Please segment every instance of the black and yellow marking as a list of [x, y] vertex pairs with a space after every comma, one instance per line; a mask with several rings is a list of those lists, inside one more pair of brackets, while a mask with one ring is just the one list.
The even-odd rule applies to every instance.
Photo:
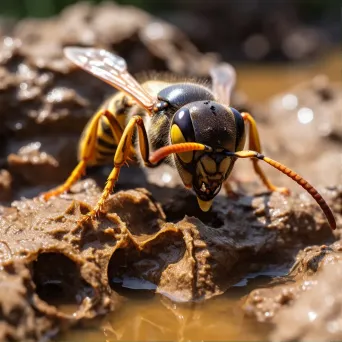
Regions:
[[[112, 157], [114, 156], [123, 133], [132, 103], [129, 102], [126, 95], [119, 93], [112, 97], [102, 106], [106, 114], [101, 117], [97, 130], [97, 137], [95, 151], [96, 149], [95, 160], [95, 164], [103, 164], [109, 162]], [[131, 150], [131, 154], [134, 155], [134, 149], [132, 146]]]
[[201, 163], [207, 174], [212, 175], [217, 173], [217, 165], [215, 161], [210, 157], [208, 155], [204, 155], [200, 160]]
[[117, 146], [114, 142], [115, 141], [114, 139], [110, 142], [104, 138], [104, 136], [100, 137], [98, 137], [97, 142], [98, 146], [107, 149], [111, 150], [115, 150]]
[[112, 131], [112, 129], [108, 120], [106, 116], [102, 116], [100, 120], [100, 125], [98, 125], [96, 145], [96, 160], [99, 161], [103, 159], [103, 157], [113, 157], [117, 148], [117, 142]]
[[109, 111], [104, 111], [104, 115], [100, 119], [99, 126], [98, 124], [97, 130], [95, 147], [95, 151], [93, 161], [93, 165], [99, 165], [103, 164], [108, 163], [115, 153], [117, 146], [116, 140], [114, 137], [113, 131], [107, 118], [107, 117], [112, 115]]
[[107, 119], [103, 117], [100, 122], [101, 122], [101, 127], [103, 135], [104, 136], [111, 140], [114, 139], [112, 131], [109, 124], [108, 119]]
[[[171, 138], [172, 144], [186, 143], [184, 142], [186, 142], [185, 137], [184, 137], [182, 132], [179, 127], [175, 124], [173, 124], [171, 130]], [[193, 158], [193, 152], [191, 151], [189, 152], [185, 152], [179, 153], [177, 154], [181, 160], [185, 163], [191, 163], [191, 162]]]

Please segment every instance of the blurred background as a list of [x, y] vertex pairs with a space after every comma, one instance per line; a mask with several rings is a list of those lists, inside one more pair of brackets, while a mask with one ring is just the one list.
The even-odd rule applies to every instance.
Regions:
[[[40, 192], [35, 186], [44, 183], [47, 187], [62, 182], [69, 174], [75, 164], [77, 143], [82, 129], [101, 103], [113, 93], [113, 88], [81, 70], [77, 70], [63, 57], [63, 47], [70, 45], [100, 47], [117, 53], [126, 60], [131, 73], [138, 77], [152, 70], [162, 71], [208, 79], [210, 68], [221, 60], [230, 63], [237, 69], [237, 84], [230, 104], [239, 110], [251, 112], [258, 122], [266, 154], [285, 163], [301, 174], [306, 175], [313, 184], [332, 185], [342, 183], [341, 160], [335, 156], [341, 152], [342, 123], [341, 42], [341, 7], [337, 0], [153, 0], [128, 0], [83, 2], [68, 0], [0, 0], [0, 121], [0, 139], [7, 142], [0, 145], [0, 168], [9, 169], [18, 185], [20, 179], [30, 191], [28, 198]], [[298, 188], [296, 184], [282, 176], [280, 185]], [[244, 171], [250, 179], [250, 169], [241, 164], [240, 179]], [[274, 179], [280, 176], [277, 171], [269, 170]]]
[[[314, 59], [328, 52], [340, 42], [341, 27], [340, 22], [341, 10], [338, 0], [227, 0], [162, 0], [118, 0], [117, 3], [137, 6], [175, 25], [185, 32], [196, 46], [202, 51], [214, 51], [220, 53], [224, 59], [232, 61], [265, 61], [269, 62], [290, 61], [306, 61]], [[2, 20], [6, 20], [9, 24], [19, 18], [32, 17], [42, 18], [58, 14], [66, 7], [78, 1], [72, 0], [12, 0], [10, 1], [0, 1], [0, 12]], [[90, 2], [99, 4], [100, 0], [95, 0]]]

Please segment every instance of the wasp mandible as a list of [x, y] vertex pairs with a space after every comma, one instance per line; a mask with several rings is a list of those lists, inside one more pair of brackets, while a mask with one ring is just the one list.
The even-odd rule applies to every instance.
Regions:
[[[122, 166], [136, 156], [145, 167], [156, 167], [165, 161], [176, 168], [185, 186], [193, 190], [196, 194], [199, 206], [205, 212], [211, 208], [213, 199], [218, 193], [230, 174], [237, 158], [251, 158], [254, 169], [269, 190], [288, 194], [288, 189], [274, 186], [257, 163], [262, 160], [280, 171], [295, 181], [311, 194], [323, 211], [332, 229], [336, 229], [336, 223], [330, 208], [317, 190], [299, 175], [284, 165], [263, 155], [256, 123], [249, 113], [239, 111], [229, 106], [232, 89], [235, 83], [235, 71], [231, 65], [225, 63], [218, 65], [211, 70], [212, 89], [196, 82], [168, 82], [160, 80], [151, 80], [141, 84], [128, 72], [125, 60], [114, 54], [102, 49], [74, 47], [67, 47], [63, 50], [67, 58], [81, 68], [111, 85], [119, 91], [105, 102], [90, 120], [84, 130], [79, 143], [78, 157], [79, 162], [65, 183], [42, 195], [46, 200], [67, 191], [85, 172], [87, 166], [114, 163], [114, 167], [109, 175], [103, 192], [96, 205], [87, 217], [94, 217], [100, 212], [107, 198], [113, 190]], [[243, 150], [246, 138], [245, 123], [249, 124], [249, 151]]]

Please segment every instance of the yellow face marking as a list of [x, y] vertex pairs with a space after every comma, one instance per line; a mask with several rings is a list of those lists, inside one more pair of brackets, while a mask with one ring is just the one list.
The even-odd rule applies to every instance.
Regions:
[[219, 172], [218, 174], [212, 175], [209, 176], [209, 177], [211, 181], [216, 180], [221, 180], [222, 178], [222, 176]]
[[215, 174], [217, 171], [217, 169], [215, 161], [207, 155], [206, 155], [201, 158], [201, 163], [202, 163], [204, 168], [207, 173], [211, 174]]
[[[179, 127], [175, 124], [173, 124], [171, 130], [171, 138], [172, 144], [185, 143], [186, 141]], [[185, 163], [189, 163], [192, 161], [193, 157], [193, 152], [191, 151], [189, 152], [185, 152], [179, 153], [177, 154], [181, 160]]]
[[192, 188], [192, 180], [193, 178], [191, 174], [185, 170], [181, 167], [178, 169], [179, 173], [179, 174], [186, 188]]
[[198, 177], [200, 177], [207, 182], [208, 181], [208, 177], [201, 163], [199, 161], [196, 166], [196, 173]]
[[212, 200], [208, 201], [203, 201], [197, 197], [197, 199], [200, 209], [205, 212], [209, 211], [212, 205]]
[[229, 157], [227, 157], [223, 159], [220, 164], [219, 168], [219, 172], [223, 174], [227, 174], [226, 173], [229, 167], [231, 162], [231, 158]]

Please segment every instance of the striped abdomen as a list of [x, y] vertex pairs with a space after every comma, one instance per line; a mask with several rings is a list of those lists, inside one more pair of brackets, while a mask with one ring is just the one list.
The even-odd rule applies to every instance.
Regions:
[[114, 137], [107, 118], [104, 116], [102, 116], [99, 123], [97, 133], [96, 147], [95, 149], [96, 153], [95, 154], [95, 158], [96, 164], [102, 164], [114, 161], [113, 160], [114, 156], [118, 143]]
[[[81, 160], [83, 155], [87, 155], [87, 165], [97, 165], [113, 163], [113, 161], [116, 149], [119, 142], [119, 137], [114, 136], [107, 117], [104, 115], [105, 111], [116, 123], [118, 129], [116, 130], [121, 132], [125, 129], [126, 122], [131, 105], [127, 101], [127, 97], [121, 93], [119, 93], [109, 99], [101, 106], [99, 110], [90, 120], [83, 131], [79, 144], [78, 159]], [[90, 130], [94, 130], [96, 134], [90, 134]], [[94, 142], [91, 138], [92, 136], [95, 141]], [[91, 146], [95, 146], [92, 150]], [[98, 117], [98, 123], [96, 122]]]
[[[104, 115], [105, 111], [109, 115], [111, 120], [115, 122], [118, 129], [122, 133], [127, 123], [132, 115], [140, 115], [146, 118], [145, 126], [149, 137], [151, 150], [158, 149], [166, 144], [168, 140], [168, 118], [165, 116], [152, 117], [152, 123], [149, 118], [141, 107], [140, 107], [123, 93], [119, 92], [104, 103], [96, 114], [90, 119], [83, 132], [79, 143], [78, 160], [85, 159], [88, 165], [94, 165], [109, 164], [113, 163], [114, 156], [119, 143], [120, 137], [113, 135], [108, 118]], [[142, 85], [149, 93], [154, 94], [167, 85], [168, 83], [161, 81], [147, 81]], [[135, 155], [134, 146], [136, 144], [132, 143], [130, 159]], [[94, 133], [90, 134], [93, 129]], [[133, 140], [136, 138], [134, 134]]]

